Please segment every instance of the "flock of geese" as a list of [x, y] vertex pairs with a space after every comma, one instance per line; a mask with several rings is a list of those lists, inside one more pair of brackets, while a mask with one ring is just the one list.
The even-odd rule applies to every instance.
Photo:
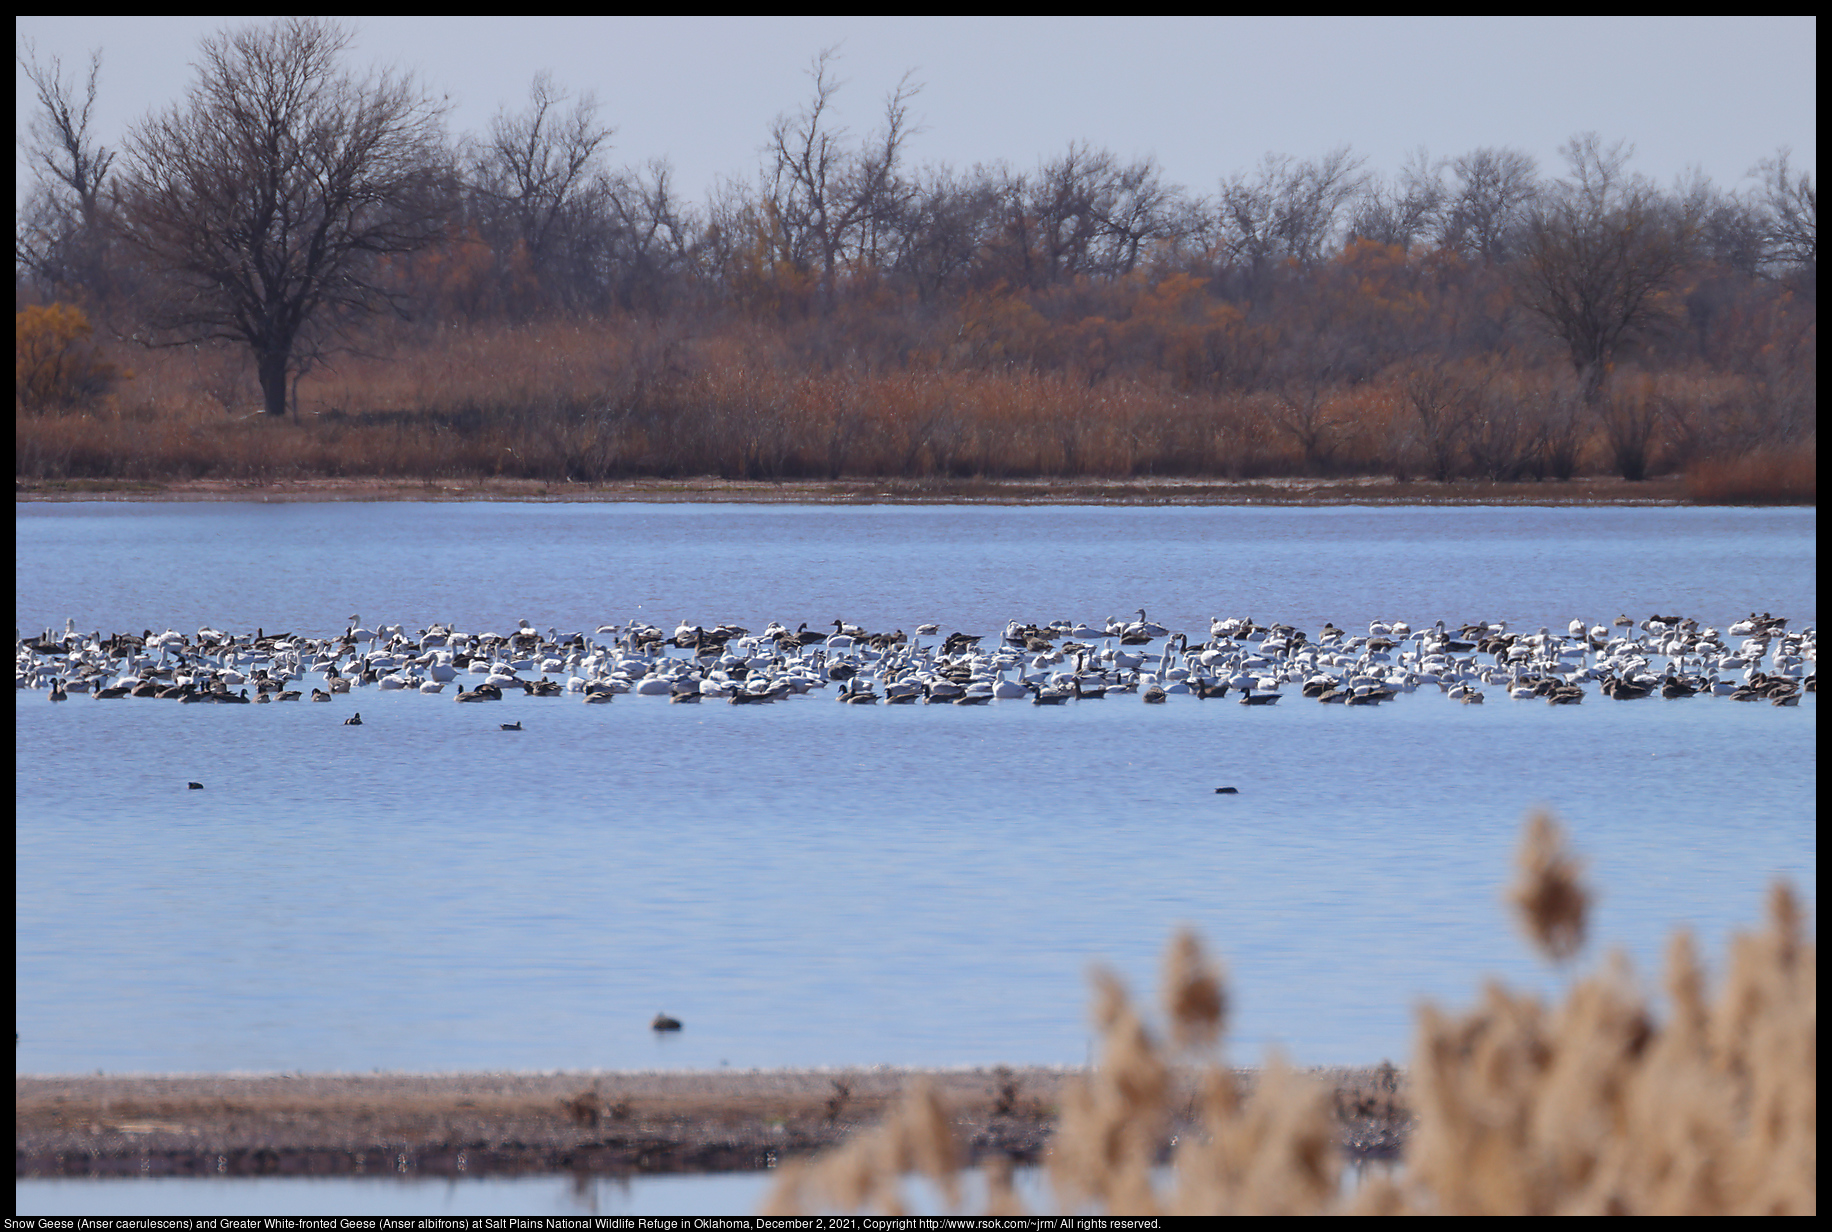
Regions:
[[156, 698], [187, 703], [323, 702], [367, 688], [453, 695], [460, 704], [498, 701], [515, 692], [606, 705], [622, 694], [668, 698], [673, 703], [767, 704], [797, 697], [828, 695], [845, 704], [1066, 705], [1122, 696], [1160, 705], [1179, 695], [1265, 707], [1293, 695], [1333, 704], [1374, 705], [1431, 686], [1463, 704], [1480, 704], [1495, 689], [1510, 697], [1574, 705], [1594, 691], [1616, 700], [1716, 695], [1789, 707], [1816, 688], [1816, 631], [1787, 631], [1787, 618], [1753, 614], [1722, 632], [1681, 616], [1619, 617], [1607, 625], [1574, 620], [1564, 631], [1509, 629], [1505, 622], [1413, 627], [1404, 621], [1373, 621], [1362, 634], [1327, 624], [1313, 634], [1286, 624], [1215, 618], [1202, 642], [1149, 620], [1142, 608], [1134, 622], [1009, 624], [997, 635], [942, 634], [936, 625], [876, 634], [835, 619], [829, 628], [771, 626], [759, 633], [729, 625], [681, 624], [671, 632], [636, 622], [563, 635], [522, 622], [513, 633], [463, 633], [448, 624], [410, 631], [398, 624], [365, 627], [357, 615], [342, 633], [324, 638], [217, 630], [81, 634], [74, 625], [17, 640], [16, 687], [47, 690], [53, 703], [84, 693], [95, 699]]

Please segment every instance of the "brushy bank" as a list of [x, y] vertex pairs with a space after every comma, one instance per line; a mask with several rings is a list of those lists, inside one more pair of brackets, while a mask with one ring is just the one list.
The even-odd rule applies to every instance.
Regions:
[[[91, 481], [268, 483], [365, 479], [400, 482], [517, 481], [574, 484], [699, 477], [757, 481], [919, 480], [1377, 478], [1405, 481], [1520, 483], [1603, 475], [1684, 473], [1689, 497], [1702, 503], [1812, 503], [1816, 498], [1815, 437], [1782, 451], [1744, 452], [1748, 394], [1733, 378], [1623, 374], [1597, 408], [1584, 408], [1566, 375], [1552, 369], [1464, 371], [1455, 415], [1429, 399], [1451, 396], [1407, 368], [1353, 384], [1245, 391], [1194, 388], [1142, 372], [1091, 380], [1074, 372], [1012, 367], [799, 363], [766, 333], [733, 325], [698, 337], [611, 321], [447, 330], [400, 339], [389, 360], [348, 358], [299, 382], [294, 415], [258, 415], [258, 392], [237, 353], [206, 348], [141, 354], [109, 395], [16, 404], [16, 479], [29, 484]], [[125, 348], [100, 345], [86, 370], [124, 371]]]
[[[1049, 1163], [1055, 1194], [1074, 1210], [1121, 1214], [1663, 1214], [1670, 1215], [1813, 1214], [1816, 1210], [1816, 949], [1792, 891], [1776, 886], [1763, 931], [1737, 938], [1713, 1000], [1691, 938], [1676, 932], [1667, 953], [1666, 1014], [1657, 1016], [1619, 955], [1571, 982], [1561, 1003], [1550, 1006], [1492, 983], [1468, 1012], [1420, 1011], [1409, 1093], [1417, 1119], [1402, 1174], [1371, 1178], [1344, 1196], [1326, 1089], [1274, 1063], [1251, 1094], [1211, 1056], [1226, 1014], [1226, 987], [1192, 935], [1174, 938], [1165, 963], [1163, 999], [1169, 1039], [1151, 1033], [1115, 978], [1096, 976], [1094, 1016], [1104, 1036], [1100, 1061], [1090, 1079], [1067, 1089]], [[812, 1164], [788, 1166], [766, 1209], [771, 1214], [861, 1208], [900, 1212], [899, 1177], [920, 1171], [953, 1196], [960, 1157], [944, 1102], [931, 1091], [916, 1091], [882, 1125]], [[1567, 960], [1582, 944], [1589, 898], [1555, 824], [1543, 816], [1530, 819], [1512, 898], [1528, 933], [1550, 958]], [[1210, 1054], [1198, 1103], [1201, 1127], [1170, 1152], [1176, 1182], [1168, 1192], [1152, 1182], [1168, 1126], [1180, 1111], [1172, 1067]], [[986, 1214], [1025, 1214], [1005, 1175], [994, 1169]]]

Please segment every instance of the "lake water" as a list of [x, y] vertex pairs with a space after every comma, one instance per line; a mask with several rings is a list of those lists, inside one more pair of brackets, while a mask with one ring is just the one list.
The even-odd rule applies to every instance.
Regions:
[[[23, 1215], [97, 1217], [152, 1216], [269, 1216], [282, 1213], [363, 1217], [400, 1216], [668, 1216], [751, 1215], [765, 1202], [777, 1179], [775, 1172], [760, 1172], [619, 1178], [583, 1174], [452, 1179], [412, 1177], [69, 1179], [16, 1181], [16, 1213]], [[938, 1188], [923, 1177], [905, 1177], [901, 1189], [908, 1214], [929, 1215], [979, 1211], [985, 1208], [986, 1179], [975, 1169], [962, 1174], [958, 1205], [951, 1206]], [[1049, 1211], [1059, 1208], [1045, 1173], [1038, 1167], [1014, 1168], [1013, 1191], [1028, 1210]], [[1173, 1180], [1166, 1169], [1159, 1182], [1168, 1192]]]
[[[1301, 1064], [1403, 1062], [1418, 1001], [1467, 1004], [1486, 975], [1550, 991], [1560, 982], [1511, 931], [1500, 897], [1524, 813], [1545, 803], [1567, 822], [1601, 897], [1592, 936], [1624, 947], [1651, 978], [1670, 927], [1690, 925], [1716, 959], [1731, 928], [1754, 924], [1776, 876], [1816, 899], [1816, 695], [1790, 710], [1713, 698], [1553, 707], [1492, 694], [1486, 707], [1460, 707], [1430, 688], [1374, 708], [1197, 702], [856, 708], [817, 695], [769, 707], [683, 706], [627, 695], [610, 706], [519, 696], [489, 708], [367, 688], [354, 697], [365, 726], [338, 723], [351, 705], [242, 708], [16, 697], [16, 1000], [18, 1072], [425, 1071], [1080, 1063], [1087, 1059], [1086, 968], [1103, 961], [1148, 995], [1170, 931], [1190, 923], [1226, 962], [1233, 1000], [1229, 1056], [1250, 1063], [1274, 1045]], [[1101, 621], [1138, 610], [1201, 641], [1216, 615], [1359, 629], [1372, 619], [1508, 621], [1511, 629], [1677, 612], [1723, 628], [1754, 609], [1816, 624], [1813, 510], [1473, 508], [1447, 509], [828, 507], [565, 504], [101, 503], [16, 505], [18, 628], [341, 631], [349, 621], [589, 631], [608, 621], [857, 624], [996, 634], [1008, 619]], [[687, 1029], [660, 1037], [647, 1024], [664, 1009]]]

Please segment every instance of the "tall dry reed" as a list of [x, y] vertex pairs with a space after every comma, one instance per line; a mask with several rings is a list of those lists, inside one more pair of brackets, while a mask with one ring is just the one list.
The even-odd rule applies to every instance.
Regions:
[[[1642, 378], [1608, 423], [1586, 412], [1554, 376], [1531, 368], [1463, 372], [1461, 393], [1423, 421], [1402, 395], [1410, 368], [1400, 365], [1365, 380], [1213, 385], [1176, 379], [1174, 366], [1123, 366], [1107, 372], [923, 352], [885, 359], [847, 352], [814, 358], [779, 332], [737, 320], [702, 326], [618, 318], [379, 332], [371, 353], [329, 356], [298, 381], [293, 415], [267, 417], [245, 352], [225, 345], [132, 353], [134, 375], [51, 416], [21, 395], [16, 418], [16, 473], [20, 479], [212, 479], [251, 482], [309, 478], [518, 479], [590, 484], [637, 477], [1002, 479], [1424, 474], [1446, 479], [1566, 478], [1609, 463], [1608, 426], [1650, 466], [1687, 465], [1695, 499], [1793, 501], [1814, 499], [1811, 388], [1692, 377]], [[123, 343], [98, 344], [95, 363], [120, 372], [131, 356]]]
[[[1621, 954], [1612, 954], [1551, 1005], [1492, 983], [1467, 1013], [1421, 1009], [1410, 1079], [1416, 1126], [1399, 1175], [1370, 1178], [1345, 1197], [1327, 1091], [1273, 1059], [1251, 1091], [1212, 1052], [1226, 1017], [1227, 996], [1219, 972], [1187, 932], [1173, 939], [1166, 960], [1163, 1000], [1171, 1038], [1162, 1041], [1148, 1029], [1114, 976], [1096, 972], [1093, 1013], [1103, 1040], [1098, 1065], [1065, 1093], [1048, 1163], [1054, 1196], [1070, 1211], [1121, 1214], [1813, 1214], [1816, 1209], [1816, 948], [1792, 891], [1776, 886], [1763, 930], [1734, 938], [1714, 1001], [1689, 934], [1676, 932], [1667, 951], [1665, 1018], [1657, 1016]], [[918, 1088], [883, 1124], [825, 1158], [787, 1165], [765, 1208], [771, 1214], [866, 1209], [902, 1213], [901, 1176], [921, 1171], [954, 1203], [961, 1156], [945, 1109], [930, 1090]], [[1549, 959], [1565, 963], [1583, 946], [1590, 897], [1557, 823], [1540, 815], [1529, 820], [1511, 899], [1523, 930]], [[1190, 1072], [1195, 1071], [1200, 1128], [1170, 1151], [1174, 1182], [1168, 1189], [1153, 1180]], [[1008, 1163], [988, 1167], [988, 1214], [1024, 1214], [1010, 1186]]]
[[1805, 451], [1792, 453], [1760, 452], [1742, 456], [1700, 458], [1684, 472], [1687, 496], [1697, 504], [1752, 505], [1771, 504], [1816, 503], [1816, 447], [1809, 446]]

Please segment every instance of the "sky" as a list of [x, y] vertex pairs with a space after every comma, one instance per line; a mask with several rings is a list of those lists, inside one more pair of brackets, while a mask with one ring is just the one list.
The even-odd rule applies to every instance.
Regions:
[[[847, 18], [471, 17], [339, 18], [357, 32], [349, 64], [408, 70], [448, 105], [451, 131], [482, 134], [498, 111], [524, 108], [533, 76], [546, 69], [563, 90], [597, 95], [602, 121], [614, 127], [612, 166], [669, 158], [681, 196], [697, 201], [723, 177], [754, 182], [772, 119], [797, 113], [810, 95], [809, 64], [822, 49], [836, 48], [837, 119], [859, 140], [880, 128], [884, 100], [906, 73], [922, 87], [910, 110], [920, 129], [905, 147], [912, 165], [1005, 163], [1024, 171], [1082, 141], [1129, 159], [1155, 156], [1168, 181], [1203, 196], [1273, 152], [1309, 159], [1346, 145], [1389, 178], [1418, 149], [1440, 159], [1485, 146], [1517, 147], [1537, 158], [1543, 174], [1562, 171], [1561, 145], [1586, 130], [1634, 146], [1630, 167], [1665, 185], [1696, 168], [1725, 188], [1745, 187], [1756, 162], [1790, 146], [1793, 168], [1816, 175], [1816, 20], [1810, 17], [1436, 18]], [[203, 36], [269, 18], [16, 17], [16, 53], [61, 58], [67, 72], [85, 72], [91, 49], [103, 51], [95, 135], [112, 148], [138, 119], [181, 98]], [[17, 128], [21, 135], [34, 101], [16, 62]], [[16, 191], [25, 167], [16, 145]]]

